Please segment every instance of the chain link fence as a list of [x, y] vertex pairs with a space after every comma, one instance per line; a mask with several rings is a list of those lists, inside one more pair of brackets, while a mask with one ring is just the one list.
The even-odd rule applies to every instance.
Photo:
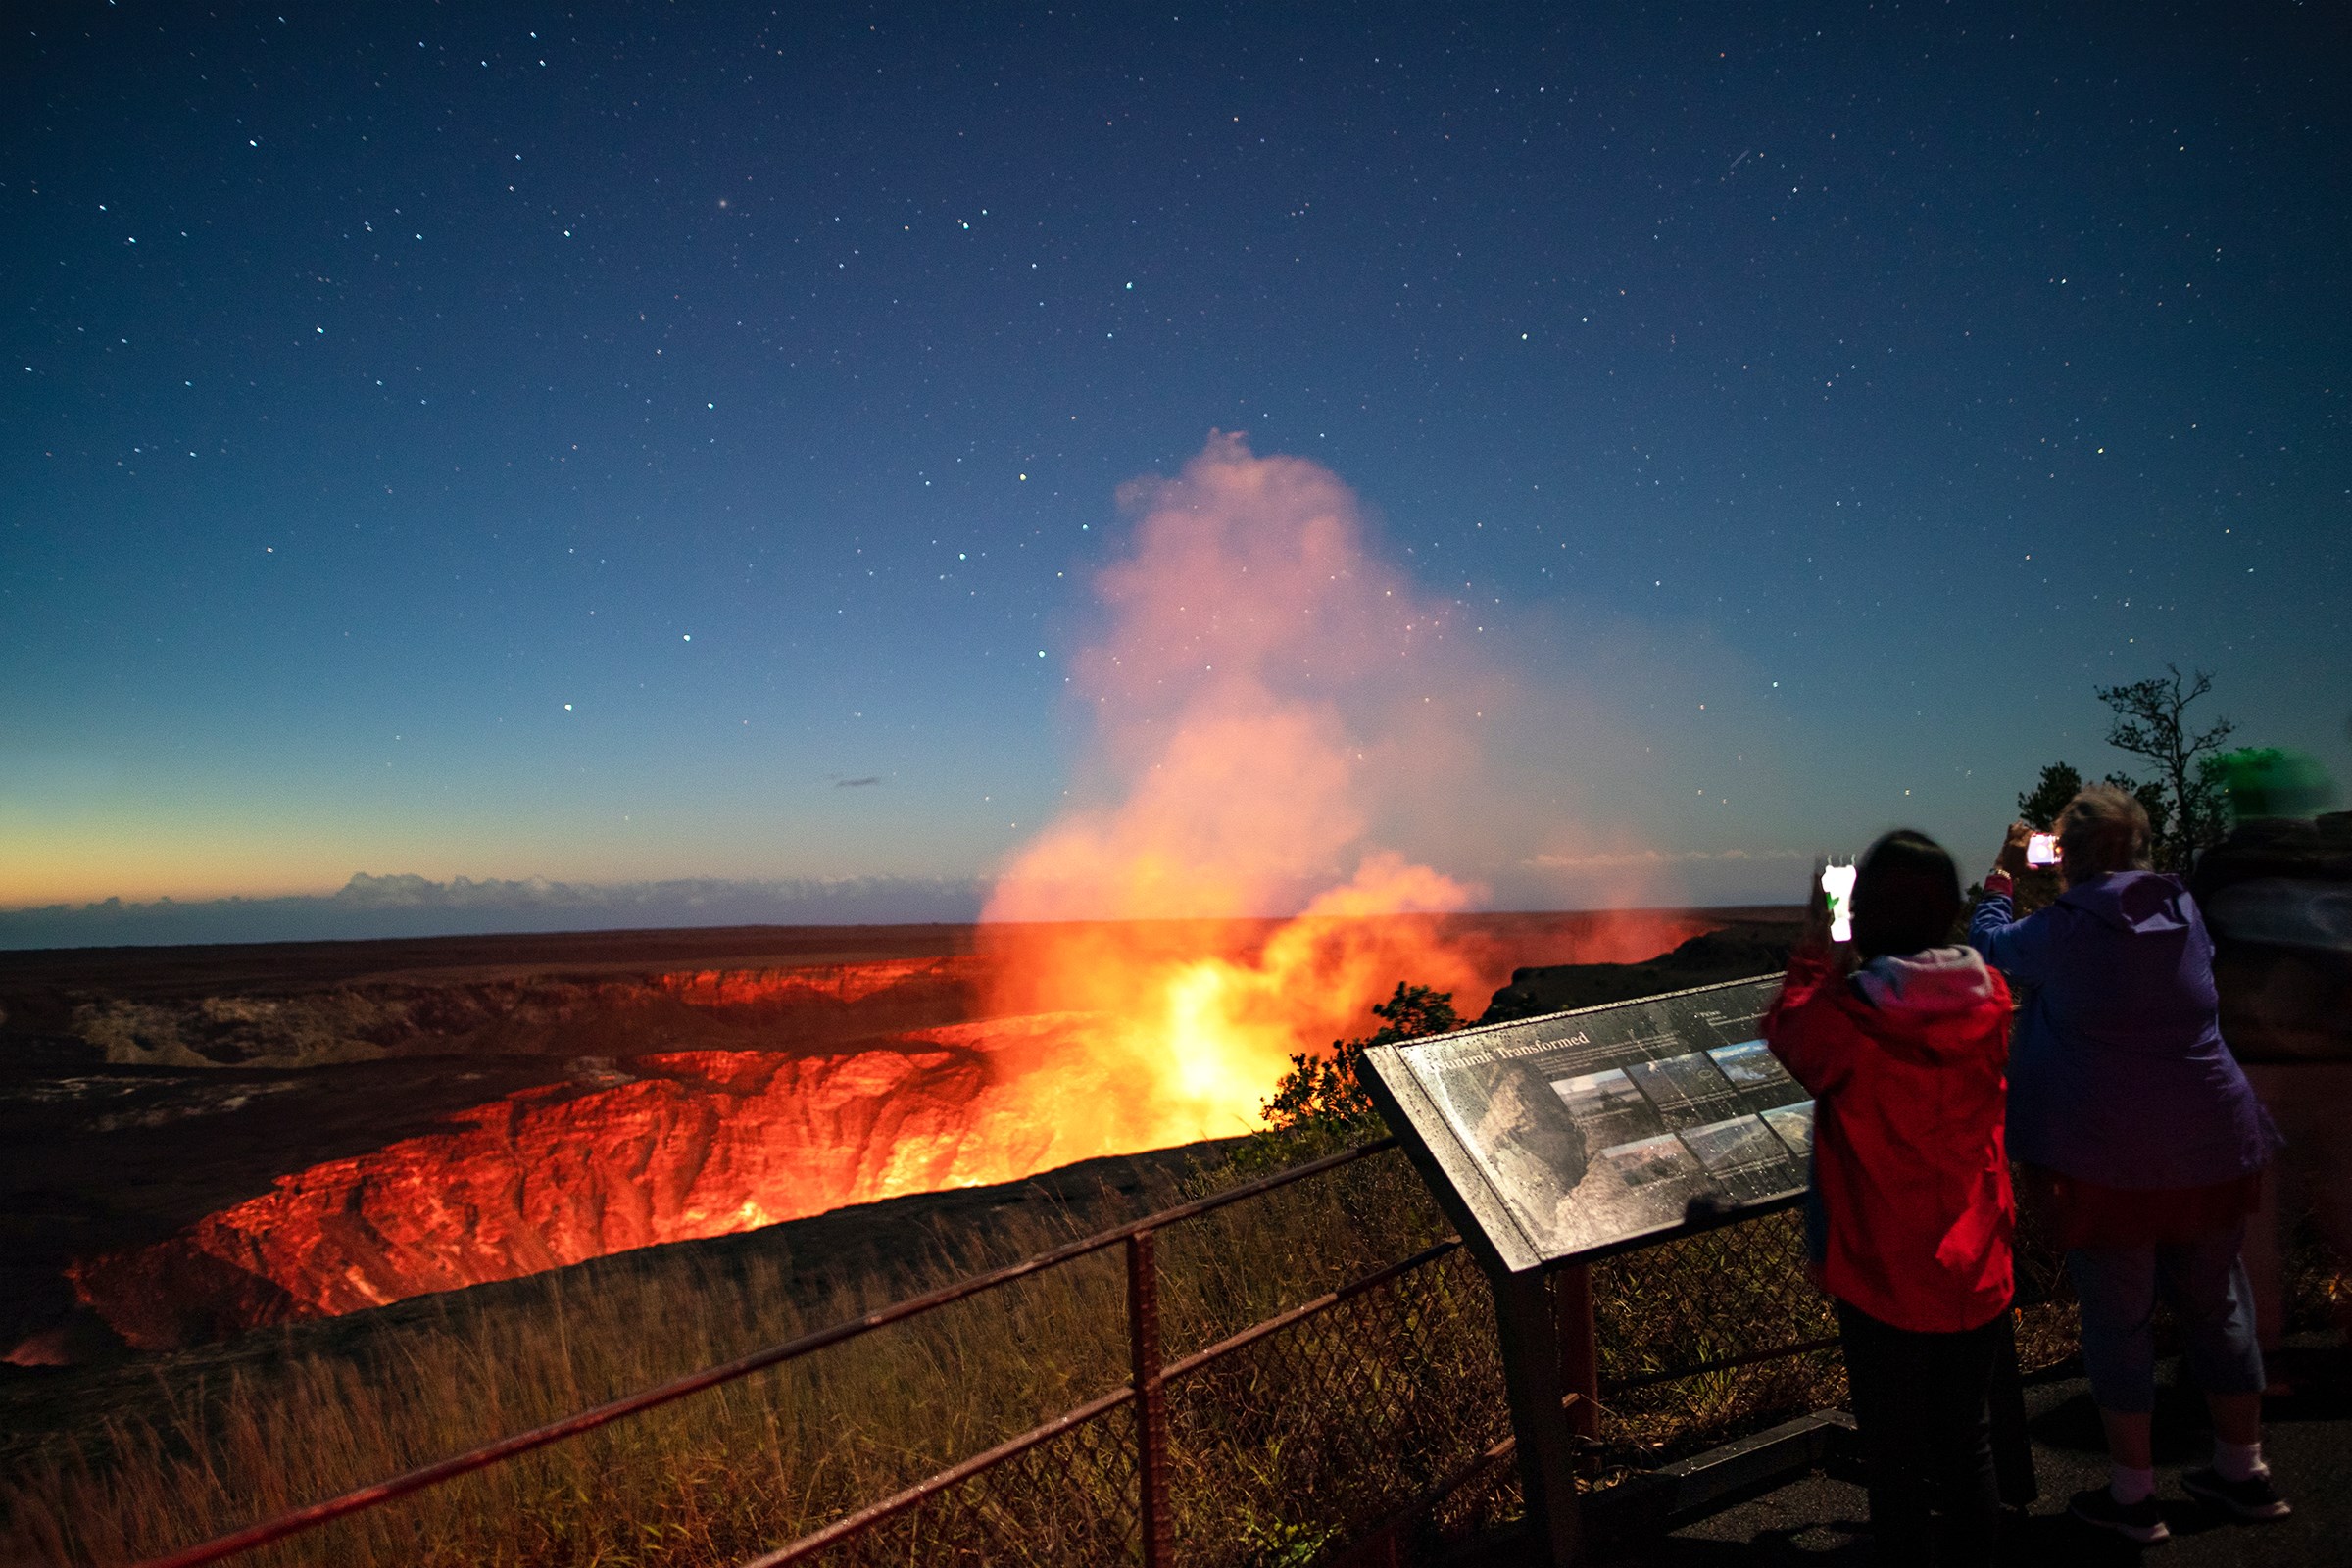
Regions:
[[1406, 1499], [1431, 1495], [1474, 1463], [1509, 1431], [1486, 1281], [1462, 1249], [1457, 1248], [1191, 1371], [1171, 1389], [1169, 1406], [1174, 1505], [1186, 1563], [1305, 1562], [1351, 1542]]
[[1064, 1565], [1132, 1563], [1140, 1560], [1136, 1409], [1132, 1401], [1072, 1424], [1018, 1453], [942, 1487], [912, 1506], [863, 1525], [854, 1523], [829, 1544], [777, 1559], [873, 1568], [1060, 1568]]
[[1836, 1315], [1803, 1269], [1802, 1216], [1793, 1208], [1617, 1255], [1592, 1266], [1592, 1292], [1603, 1411], [1601, 1434], [1608, 1463], [1639, 1466], [1684, 1455], [1746, 1426], [1838, 1401], [1844, 1390], [1836, 1352]]

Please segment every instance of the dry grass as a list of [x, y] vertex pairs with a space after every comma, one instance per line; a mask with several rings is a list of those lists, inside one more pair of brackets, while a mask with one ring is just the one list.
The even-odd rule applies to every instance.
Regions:
[[[1115, 1249], [449, 1485], [249, 1560], [532, 1564], [719, 1563], [749, 1556], [1125, 1382], [1127, 1371], [1124, 1265]], [[0, 1550], [11, 1560], [118, 1563], [200, 1540], [881, 1304], [853, 1285], [803, 1310], [775, 1267], [704, 1268], [693, 1255], [666, 1254], [637, 1273], [610, 1274], [595, 1296], [568, 1294], [556, 1274], [530, 1307], [477, 1310], [459, 1295], [436, 1316], [364, 1339], [347, 1354], [297, 1353], [218, 1379], [159, 1384], [153, 1399], [21, 1464], [0, 1488]], [[1426, 1245], [1438, 1225], [1416, 1179], [1392, 1155], [1179, 1227], [1160, 1243], [1168, 1356], [1175, 1357]], [[1335, 1448], [1278, 1396], [1276, 1375], [1257, 1371], [1258, 1409], [1246, 1386], [1175, 1401], [1186, 1427], [1178, 1498], [1209, 1489], [1197, 1520], [1279, 1542], [1290, 1528], [1279, 1503], [1317, 1501], [1296, 1455]], [[1107, 1515], [1124, 1514], [1123, 1415], [1104, 1424], [1105, 1469], [1057, 1460], [1055, 1491], [1097, 1489]], [[1474, 1362], [1486, 1337], [1446, 1329], [1484, 1300], [1473, 1279], [1419, 1304], [1435, 1343], [1456, 1343]], [[942, 1257], [933, 1272], [942, 1279], [1069, 1239], [1048, 1223], [991, 1240], [990, 1256]], [[1419, 1383], [1460, 1378], [1459, 1365], [1421, 1369]]]

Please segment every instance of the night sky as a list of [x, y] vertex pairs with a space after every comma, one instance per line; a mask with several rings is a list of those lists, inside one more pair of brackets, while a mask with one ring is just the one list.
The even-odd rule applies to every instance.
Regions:
[[0, 208], [8, 376], [0, 420], [0, 906], [332, 892], [355, 872], [570, 881], [984, 878], [1056, 811], [1087, 732], [1065, 683], [1098, 616], [1091, 585], [1129, 546], [1121, 484], [1182, 467], [1218, 429], [1326, 466], [1361, 498], [1376, 549], [1530, 691], [1575, 688], [1591, 728], [1530, 710], [1493, 748], [1509, 789], [1656, 875], [1632, 893], [1498, 841], [1445, 864], [1499, 905], [1790, 896], [1799, 858], [1912, 822], [1979, 865], [2041, 762], [2114, 768], [2093, 686], [2202, 666], [2244, 741], [2302, 747], [2352, 779], [2351, 26], [2341, 6], [1788, 9], [1129, 7], [195, 7], [129, 2], [11, 8]]

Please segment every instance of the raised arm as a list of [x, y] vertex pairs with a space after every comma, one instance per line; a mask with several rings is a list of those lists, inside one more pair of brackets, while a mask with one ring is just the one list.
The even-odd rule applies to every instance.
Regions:
[[1855, 1027], [1837, 1005], [1837, 992], [1844, 984], [1845, 968], [1826, 947], [1807, 946], [1793, 952], [1782, 992], [1767, 1011], [1761, 1027], [1766, 1045], [1793, 1078], [1817, 1099], [1832, 1091], [1850, 1071]]
[[2022, 822], [2012, 824], [1993, 870], [1986, 878], [1968, 932], [1969, 943], [1984, 958], [2015, 984], [2039, 985], [2046, 974], [2050, 937], [2048, 920], [2042, 912], [2021, 920], [2014, 918], [2014, 876], [2024, 868], [2024, 849], [2030, 828]]
[[1845, 1075], [1851, 1056], [1852, 1026], [1837, 1005], [1837, 994], [1851, 969], [1851, 949], [1840, 949], [1830, 941], [1832, 921], [1817, 867], [1808, 889], [1806, 924], [1791, 956], [1782, 991], [1768, 1009], [1761, 1028], [1769, 1050], [1806, 1090], [1818, 1098]]

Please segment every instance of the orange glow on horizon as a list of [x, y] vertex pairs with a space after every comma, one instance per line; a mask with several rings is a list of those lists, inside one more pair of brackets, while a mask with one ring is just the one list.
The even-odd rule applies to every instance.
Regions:
[[117, 827], [83, 833], [0, 832], [0, 910], [99, 904], [113, 898], [126, 904], [331, 896], [346, 878], [322, 880], [316, 847], [289, 848], [261, 838], [220, 837], [199, 843], [172, 833]]

